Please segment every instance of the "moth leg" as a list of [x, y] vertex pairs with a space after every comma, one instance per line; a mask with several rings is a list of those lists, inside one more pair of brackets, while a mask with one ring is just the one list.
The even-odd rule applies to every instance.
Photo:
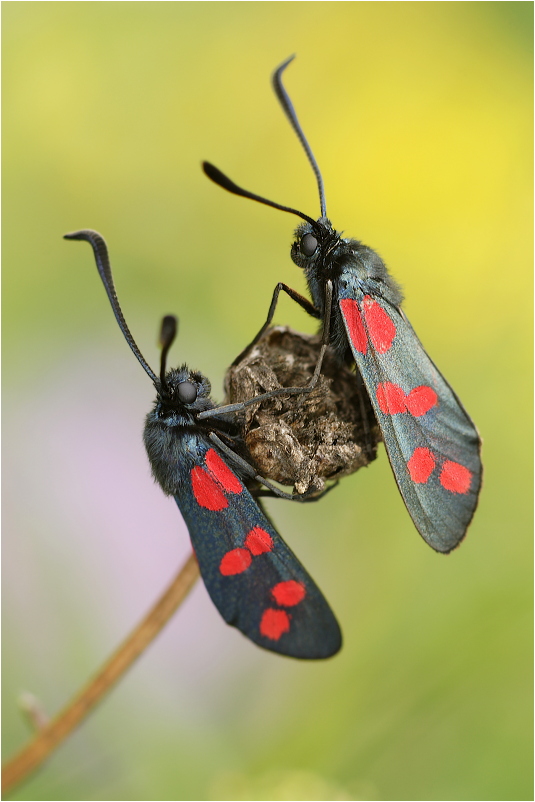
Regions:
[[231, 368], [240, 362], [249, 351], [258, 341], [262, 336], [270, 324], [274, 315], [280, 292], [282, 290], [301, 306], [307, 313], [316, 318], [320, 318], [320, 313], [309, 300], [282, 282], [279, 282], [275, 287], [267, 318], [265, 323], [249, 345], [246, 346], [233, 362]]
[[329, 344], [333, 289], [331, 279], [326, 281], [325, 292], [325, 310], [322, 334], [320, 354], [311, 380], [305, 389], [308, 392], [314, 388], [318, 381], [320, 376], [323, 359], [327, 348]]
[[[281, 388], [264, 393], [242, 402], [222, 406], [202, 412], [197, 416], [198, 421], [223, 414], [240, 411], [251, 405], [279, 396], [298, 395], [311, 392], [317, 384], [320, 376], [323, 359], [329, 342], [331, 312], [325, 316], [323, 328], [320, 353], [315, 368], [313, 376], [308, 385], [300, 387]], [[275, 290], [267, 321], [253, 342], [244, 350], [243, 355], [256, 342], [270, 323], [280, 288], [285, 289], [295, 300], [300, 299], [317, 311], [306, 299], [296, 293], [285, 285], [279, 283]], [[332, 283], [329, 279], [326, 284], [326, 309], [330, 310], [332, 303]], [[241, 355], [233, 364], [240, 359]]]
[[[292, 395], [299, 395], [310, 392], [318, 381], [314, 377], [310, 384], [304, 387], [282, 388], [274, 390], [264, 393], [242, 402], [226, 405], [203, 411], [196, 416], [197, 421], [218, 416], [224, 414], [241, 411], [252, 404], [260, 403], [268, 399], [279, 396]], [[319, 361], [319, 365], [321, 370], [321, 361]]]
[[269, 490], [274, 495], [289, 500], [302, 502], [313, 496], [314, 491], [308, 491], [303, 494], [293, 494], [287, 493], [281, 490], [270, 481], [258, 475], [253, 467], [245, 460], [224, 444], [222, 440], [213, 432], [208, 435], [212, 441], [222, 451], [232, 464], [248, 477], [253, 479]]

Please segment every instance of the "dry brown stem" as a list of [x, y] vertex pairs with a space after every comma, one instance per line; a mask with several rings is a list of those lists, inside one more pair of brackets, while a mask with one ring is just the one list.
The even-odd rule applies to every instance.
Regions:
[[192, 553], [169, 587], [146, 616], [95, 676], [54, 719], [40, 729], [32, 741], [4, 765], [2, 777], [2, 790], [4, 795], [36, 769], [83, 720], [93, 708], [121, 677], [153, 640], [176, 610], [193, 586], [199, 575], [198, 563]]

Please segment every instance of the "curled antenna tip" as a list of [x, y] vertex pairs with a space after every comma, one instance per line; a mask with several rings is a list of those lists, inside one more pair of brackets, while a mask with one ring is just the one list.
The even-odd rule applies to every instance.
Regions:
[[289, 64], [296, 58], [296, 54], [292, 54], [278, 67], [276, 69], [274, 74], [279, 74], [286, 69]]
[[118, 324], [129, 346], [145, 371], [154, 383], [158, 378], [146, 362], [132, 336], [124, 318], [116, 293], [108, 251], [105, 240], [97, 231], [90, 229], [83, 229], [78, 231], [65, 234], [64, 238], [68, 240], [79, 240], [86, 241], [91, 245], [93, 252], [97, 269]]
[[101, 243], [106, 248], [105, 242], [102, 236], [96, 231], [92, 229], [82, 229], [64, 234], [62, 238], [69, 240], [77, 240], [86, 241], [93, 245], [95, 243]]
[[178, 321], [175, 315], [166, 315], [162, 320], [159, 339], [160, 346], [165, 349], [169, 349], [175, 338], [177, 333]]
[[204, 172], [207, 176], [211, 178], [215, 175], [216, 176], [220, 175], [220, 171], [213, 165], [207, 161], [202, 161], [202, 168]]
[[204, 173], [215, 183], [230, 192], [241, 196], [250, 197], [252, 194], [238, 186], [232, 181], [221, 171], [210, 162], [204, 161], [202, 165]]
[[326, 207], [325, 196], [322, 177], [318, 166], [312, 151], [299, 122], [294, 108], [289, 96], [282, 82], [282, 73], [295, 56], [292, 56], [273, 72], [272, 83], [276, 95], [290, 123], [298, 137], [305, 152], [315, 175], [317, 183], [320, 201], [321, 217], [326, 217]]
[[230, 191], [234, 191], [240, 189], [223, 173], [219, 169], [209, 162], [203, 160], [202, 164], [202, 168], [206, 176], [210, 178], [213, 182]]

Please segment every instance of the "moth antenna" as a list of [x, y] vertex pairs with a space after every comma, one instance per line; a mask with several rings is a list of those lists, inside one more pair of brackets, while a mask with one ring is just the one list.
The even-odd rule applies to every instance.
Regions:
[[152, 370], [142, 355], [127, 325], [117, 298], [106, 243], [102, 236], [94, 230], [87, 229], [65, 234], [63, 239], [72, 240], [80, 240], [87, 241], [92, 247], [98, 271], [107, 294], [115, 316], [121, 330], [132, 351], [153, 382], [158, 378]]
[[317, 182], [319, 194], [321, 211], [321, 217], [326, 217], [326, 204], [323, 180], [317, 163], [299, 122], [295, 110], [287, 92], [282, 82], [282, 74], [295, 57], [293, 54], [282, 64], [275, 70], [272, 80], [274, 90], [281, 105], [294, 130], [298, 137], [311, 165], [315, 175]]
[[159, 339], [159, 343], [162, 349], [160, 364], [160, 381], [163, 389], [168, 391], [168, 385], [165, 378], [167, 354], [171, 346], [175, 339], [177, 333], [178, 321], [176, 317], [172, 315], [166, 315], [162, 320]]
[[298, 216], [312, 225], [316, 230], [319, 228], [315, 220], [303, 213], [293, 208], [281, 205], [253, 193], [238, 186], [216, 167], [205, 160], [202, 164], [203, 171], [212, 181], [231, 193], [243, 197], [250, 199], [282, 211], [288, 212]]

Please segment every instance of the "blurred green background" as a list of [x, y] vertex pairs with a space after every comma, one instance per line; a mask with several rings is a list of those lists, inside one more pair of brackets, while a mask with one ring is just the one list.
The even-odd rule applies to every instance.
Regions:
[[[269, 504], [276, 524], [328, 597], [344, 629], [345, 648], [331, 661], [306, 664], [265, 653], [223, 624], [201, 584], [117, 689], [14, 798], [38, 800], [279, 800], [522, 800], [532, 798], [531, 300], [532, 240], [532, 4], [527, 2], [173, 2], [3, 3], [4, 149], [3, 239], [4, 469], [3, 740], [4, 760], [30, 737], [16, 700], [23, 689], [36, 694], [50, 714], [59, 710], [122, 640], [166, 586], [189, 551], [187, 533], [174, 504], [152, 483], [141, 440], [142, 421], [154, 398], [150, 383], [122, 339], [95, 271], [89, 245], [62, 241], [63, 232], [92, 227], [107, 237], [124, 314], [148, 362], [157, 366], [156, 334], [161, 314], [176, 312], [182, 328], [171, 358], [204, 371], [220, 399], [225, 368], [264, 321], [273, 287], [279, 279], [304, 292], [302, 275], [289, 258], [294, 218], [229, 195], [203, 177], [199, 161], [209, 159], [250, 190], [317, 216], [318, 202], [312, 172], [269, 87], [270, 72], [291, 53], [298, 53], [285, 80], [325, 179], [328, 212], [336, 227], [378, 249], [406, 291], [406, 311], [420, 337], [473, 416], [484, 438], [485, 481], [480, 506], [465, 542], [448, 558], [435, 553], [419, 538], [400, 499], [383, 450], [375, 464], [346, 480], [318, 505]], [[288, 299], [281, 300], [276, 320], [310, 332], [316, 325]]]

